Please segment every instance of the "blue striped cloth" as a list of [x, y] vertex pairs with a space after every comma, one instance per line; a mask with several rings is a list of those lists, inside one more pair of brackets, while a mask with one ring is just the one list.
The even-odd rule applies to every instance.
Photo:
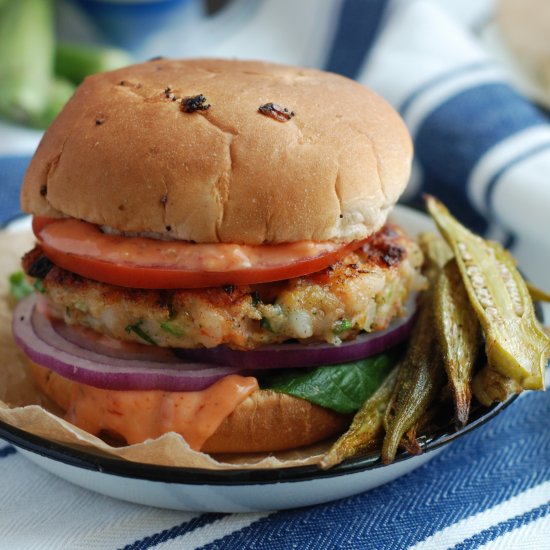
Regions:
[[[550, 549], [550, 400], [546, 393], [525, 394], [497, 418], [452, 444], [425, 466], [386, 486], [340, 501], [299, 510], [251, 514], [196, 514], [154, 509], [115, 501], [68, 484], [26, 461], [12, 446], [0, 443], [0, 548], [163, 548], [262, 549], [285, 548], [308, 549], [328, 548], [367, 549], [515, 548]], [[550, 254], [550, 180], [550, 128], [545, 114], [517, 93], [472, 34], [444, 11], [440, 3], [428, 0], [343, 0], [325, 67], [370, 85], [387, 97], [403, 116], [413, 136], [417, 153], [412, 181], [404, 199], [418, 205], [422, 191], [430, 191], [440, 197], [471, 227], [509, 241], [515, 237], [515, 251], [528, 275], [544, 287]], [[0, 126], [0, 222], [12, 219], [18, 212], [17, 198], [20, 180], [29, 158], [7, 142]]]
[[382, 4], [386, 6], [384, 25], [379, 31], [376, 46], [354, 75], [358, 80], [373, 87], [392, 102], [402, 115], [412, 134], [415, 142], [417, 176], [407, 192], [407, 199], [414, 204], [420, 204], [421, 193], [428, 191], [440, 197], [473, 229], [480, 232], [495, 230], [501, 238], [517, 233], [539, 238], [550, 231], [550, 219], [546, 210], [550, 202], [550, 187], [542, 176], [544, 168], [550, 169], [550, 129], [545, 113], [519, 94], [507, 81], [506, 75], [495, 64], [488, 53], [435, 2], [429, 0], [397, 1], [392, 2], [372, 1], [367, 4]]
[[194, 514], [145, 508], [87, 492], [44, 472], [23, 458], [9, 445], [0, 448], [0, 547], [8, 549], [51, 548], [124, 548], [131, 550], [182, 548], [236, 549], [249, 548], [260, 549], [288, 548], [316, 550], [321, 548], [380, 549], [504, 548], [523, 548], [531, 550], [549, 548], [550, 520], [550, 442], [546, 419], [550, 418], [550, 401], [547, 395], [539, 393], [524, 396], [494, 420], [454, 443], [425, 466], [387, 485], [357, 496], [331, 503], [302, 509], [260, 514]]

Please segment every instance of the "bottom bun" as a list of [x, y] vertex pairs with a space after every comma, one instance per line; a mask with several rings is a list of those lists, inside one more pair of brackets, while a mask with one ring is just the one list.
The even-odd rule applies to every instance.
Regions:
[[217, 430], [206, 442], [201, 450], [210, 453], [266, 452], [287, 450], [315, 443], [336, 435], [348, 428], [350, 416], [339, 414], [299, 398], [269, 390], [257, 390], [242, 402], [222, 423]]
[[[239, 453], [283, 451], [313, 444], [343, 432], [349, 424], [350, 416], [336, 413], [299, 398], [269, 390], [257, 390], [240, 403], [230, 415], [224, 419], [215, 432], [206, 441], [200, 450], [209, 453]], [[31, 363], [31, 371], [39, 388], [45, 394], [66, 412], [70, 405], [71, 396], [77, 395], [84, 385], [66, 378], [44, 367]]]

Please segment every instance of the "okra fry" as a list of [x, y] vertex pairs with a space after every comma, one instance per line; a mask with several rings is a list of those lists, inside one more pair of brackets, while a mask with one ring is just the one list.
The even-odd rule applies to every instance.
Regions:
[[117, 48], [77, 43], [62, 43], [56, 44], [55, 55], [55, 71], [57, 75], [68, 79], [77, 84], [84, 80], [87, 76], [98, 73], [114, 70], [132, 64], [133, 60], [126, 51]]
[[54, 38], [54, 0], [13, 0], [4, 4], [0, 16], [0, 116], [22, 123], [33, 124], [34, 120], [42, 115], [48, 104], [47, 94], [53, 72]]
[[377, 441], [382, 435], [383, 416], [396, 383], [398, 370], [396, 366], [388, 375], [376, 392], [367, 400], [356, 414], [347, 432], [342, 435], [325, 455], [320, 463], [322, 469], [330, 468], [368, 448], [369, 444]]
[[385, 421], [386, 431], [382, 449], [382, 461], [386, 464], [391, 463], [395, 457], [403, 435], [415, 425], [435, 400], [444, 382], [444, 371], [435, 333], [434, 324], [433, 292], [428, 291], [423, 295], [417, 320], [414, 327], [405, 357], [401, 363], [397, 385], [390, 406], [392, 410], [388, 411]]
[[[550, 303], [550, 293], [538, 287], [530, 281], [525, 281], [528, 290], [530, 295], [533, 302], [545, 302]], [[507, 256], [509, 260], [513, 265], [517, 265], [516, 261], [509, 251], [501, 248]]]
[[534, 301], [550, 303], [550, 293], [547, 292], [537, 287], [533, 284], [529, 282], [526, 282], [531, 298]]
[[453, 258], [453, 253], [446, 241], [440, 236], [434, 233], [421, 233], [418, 238], [418, 241], [424, 255], [428, 262], [427, 271], [428, 278], [435, 278], [440, 269], [441, 269], [445, 266], [447, 262]]
[[490, 367], [486, 366], [477, 373], [474, 378], [472, 384], [472, 391], [478, 401], [488, 407], [495, 402], [503, 402], [513, 394], [521, 393], [522, 389], [518, 382], [501, 374]]
[[467, 423], [470, 407], [471, 396], [470, 383], [481, 339], [479, 322], [475, 313], [470, 304], [456, 261], [452, 259], [444, 267], [436, 281], [434, 293], [436, 324], [436, 330], [446, 372], [453, 397], [457, 424], [462, 427]]
[[457, 424], [462, 427], [467, 423], [471, 398], [470, 384], [471, 376], [480, 342], [480, 329], [478, 320], [470, 304], [450, 247], [442, 237], [433, 233], [424, 233], [419, 236], [419, 242], [426, 259], [425, 273], [433, 286], [437, 336], [449, 382], [455, 408]]
[[471, 303], [478, 317], [485, 336], [486, 348], [489, 365], [498, 372], [517, 381], [523, 389], [544, 389], [544, 372], [550, 353], [550, 339], [542, 330], [536, 318], [532, 302], [526, 285], [516, 268], [515, 264], [499, 245], [488, 242], [473, 234], [454, 219], [445, 207], [433, 197], [427, 197], [426, 202], [429, 211], [454, 253]]
[[428, 409], [416, 423], [414, 426], [409, 429], [401, 440], [400, 445], [405, 448], [405, 450], [411, 454], [417, 455], [422, 453], [422, 449], [417, 439], [416, 435], [425, 431], [429, 431], [430, 427], [440, 408], [440, 404], [438, 403]]
[[408, 431], [406, 433], [402, 439], [400, 444], [409, 454], [413, 455], [417, 455], [422, 454], [422, 449], [416, 438], [417, 431], [417, 426], [415, 425]]

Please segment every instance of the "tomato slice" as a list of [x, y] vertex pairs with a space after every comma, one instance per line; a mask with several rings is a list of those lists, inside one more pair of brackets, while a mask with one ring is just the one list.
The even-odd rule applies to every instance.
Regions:
[[346, 244], [306, 241], [274, 245], [251, 246], [221, 243], [217, 244], [197, 244], [184, 241], [166, 241], [142, 237], [129, 237], [103, 233], [98, 226], [75, 219], [57, 219], [33, 217], [33, 230], [47, 257], [58, 266], [90, 279], [125, 287], [151, 289], [202, 288], [234, 284], [238, 285], [277, 281], [309, 274], [324, 269], [345, 255], [349, 250], [359, 247], [363, 241]]

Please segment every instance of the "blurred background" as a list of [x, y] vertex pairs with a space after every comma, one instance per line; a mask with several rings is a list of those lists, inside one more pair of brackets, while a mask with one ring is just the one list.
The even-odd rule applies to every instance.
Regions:
[[[274, 0], [0, 0], [0, 120], [16, 122], [28, 127], [44, 128], [49, 123], [80, 81], [89, 74], [156, 57], [224, 57], [251, 58], [328, 69], [356, 79], [388, 11], [409, 0]], [[437, 5], [482, 39], [496, 52], [499, 47], [491, 37], [486, 39], [496, 21], [496, 4], [516, 4], [523, 13], [532, 0], [434, 0]], [[524, 26], [535, 23], [525, 19], [514, 24]], [[7, 140], [5, 132], [0, 134], [0, 140]]]
[[86, 75], [157, 57], [220, 57], [264, 60], [321, 68], [340, 73], [376, 89], [399, 110], [414, 137], [416, 153], [413, 175], [404, 200], [419, 207], [423, 190], [442, 197], [469, 226], [512, 245], [520, 236], [529, 251], [543, 243], [546, 253], [528, 259], [535, 275], [544, 272], [550, 249], [542, 235], [550, 233], [550, 186], [544, 181], [550, 169], [550, 133], [546, 110], [550, 104], [550, 0], [0, 0], [0, 220], [4, 223], [18, 214], [19, 183], [43, 132]]

